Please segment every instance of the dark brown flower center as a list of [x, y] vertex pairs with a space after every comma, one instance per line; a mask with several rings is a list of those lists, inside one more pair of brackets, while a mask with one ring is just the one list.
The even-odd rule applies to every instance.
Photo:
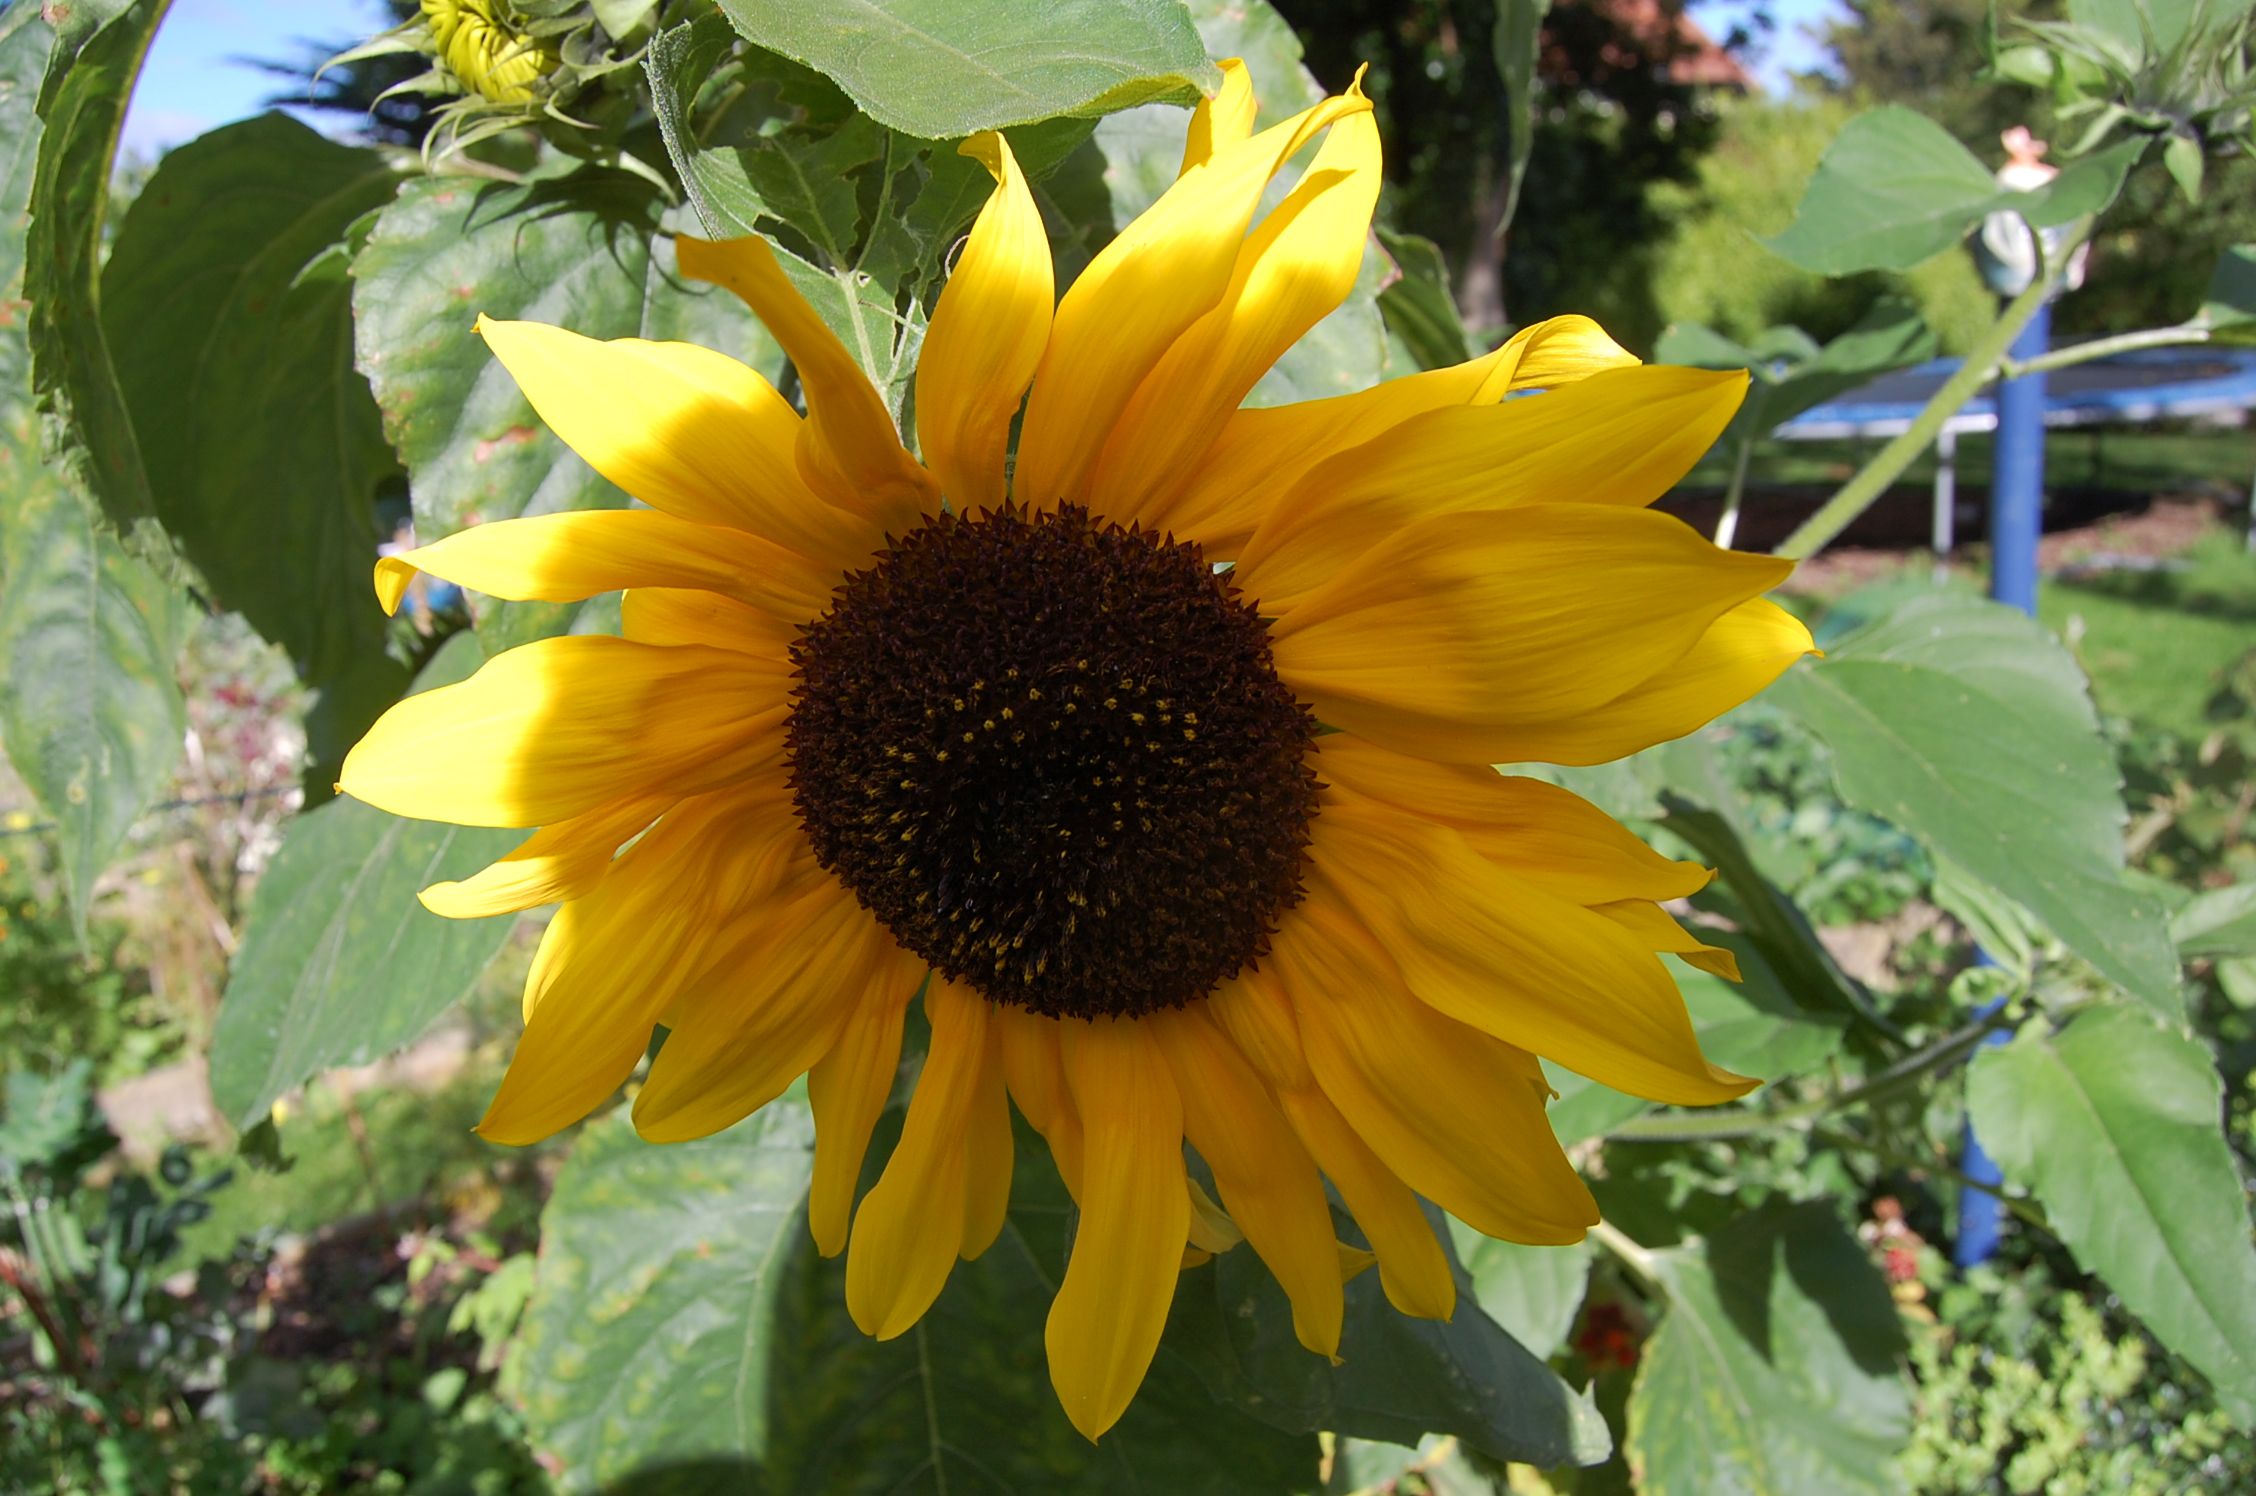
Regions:
[[830, 610], [802, 630], [789, 747], [796, 807], [819, 861], [915, 954], [994, 999], [1053, 1016], [1139, 1015], [1197, 1000], [1257, 958], [1279, 915], [1295, 902], [1319, 782], [1308, 762], [1316, 724], [1275, 674], [1265, 623], [1193, 545], [1104, 523], [1073, 506], [1051, 514], [1005, 510], [930, 519], [841, 586]]

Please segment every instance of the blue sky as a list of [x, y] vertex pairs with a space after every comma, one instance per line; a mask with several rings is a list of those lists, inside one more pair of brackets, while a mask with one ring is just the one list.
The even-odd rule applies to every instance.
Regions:
[[[324, 42], [362, 39], [389, 24], [389, 13], [375, 0], [176, 0], [156, 39], [128, 114], [123, 143], [129, 152], [148, 157], [219, 125], [257, 112], [282, 82], [240, 62], [244, 57], [294, 58], [300, 39]], [[1757, 74], [1771, 87], [1780, 89], [1791, 72], [1816, 67], [1822, 56], [1807, 28], [1837, 11], [1836, 0], [1774, 0], [1778, 32], [1754, 54]], [[1720, 38], [1748, 8], [1747, 0], [1693, 0], [1692, 12]]]

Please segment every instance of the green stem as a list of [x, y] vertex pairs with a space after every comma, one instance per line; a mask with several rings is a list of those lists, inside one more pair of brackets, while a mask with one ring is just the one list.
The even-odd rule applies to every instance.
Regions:
[[1909, 427], [1886, 445], [1858, 473], [1777, 548], [1777, 554], [1795, 560], [1807, 559], [1835, 539], [1884, 493], [1894, 480], [1931, 444], [1950, 418], [1997, 374], [2010, 346], [2056, 288], [2061, 270], [2089, 233], [2088, 222], [2050, 256], [2043, 272], [2011, 302], [1969, 351], [1958, 370], [1937, 390]]
[[2209, 328], [2189, 323], [2105, 337], [2054, 350], [2027, 361], [2001, 360], [2000, 378], [2012, 378], [2065, 368], [2126, 352], [2149, 348], [2196, 345], [2210, 341], [2214, 334]]
[[2002, 1010], [1927, 1047], [1859, 1085], [1788, 1106], [1756, 1112], [1687, 1113], [1665, 1112], [1632, 1119], [1607, 1133], [1608, 1141], [1664, 1143], [1726, 1141], [1755, 1137], [1784, 1128], [1807, 1126], [1828, 1113], [1880, 1100], [1912, 1088], [1933, 1074], [1951, 1067], [1970, 1054], [1991, 1033], [2011, 1023]]
[[1656, 1259], [1652, 1251], [1636, 1242], [1610, 1223], [1599, 1221], [1588, 1228], [1588, 1236], [1622, 1262], [1639, 1281], [1658, 1296], [1667, 1296], [1667, 1287], [1659, 1272]]
[[1742, 439], [1724, 500], [1724, 507], [1714, 535], [1714, 543], [1718, 548], [1731, 549], [1734, 540], [1743, 502], [1744, 489], [1754, 444], [1753, 438], [1751, 434]]

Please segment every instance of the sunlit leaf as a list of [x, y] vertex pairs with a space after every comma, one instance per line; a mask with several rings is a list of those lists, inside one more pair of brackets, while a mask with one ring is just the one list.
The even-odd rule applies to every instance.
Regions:
[[2256, 1262], [2244, 1185], [2224, 1134], [2222, 1084], [2207, 1048], [2130, 1007], [2109, 1006], [2080, 1013], [2056, 1034], [2033, 1024], [2006, 1046], [1981, 1050], [1968, 1078], [1968, 1104], [1977, 1133], [2010, 1182], [2027, 1189], [2044, 1205], [2047, 1220], [2086, 1270], [2094, 1272], [2161, 1340], [2212, 1379], [2220, 1401], [2243, 1422], [2256, 1417]]
[[2116, 765], [2102, 738], [2081, 670], [2048, 631], [2010, 608], [1969, 598], [1937, 594], [1914, 597], [1816, 660], [1788, 672], [1765, 699], [1796, 717], [1830, 746], [1840, 793], [1849, 804], [1884, 817], [2027, 909], [2060, 941], [2155, 1012], [2177, 1022], [2184, 1016], [2176, 962], [2161, 905], [2123, 878], [2125, 814]]

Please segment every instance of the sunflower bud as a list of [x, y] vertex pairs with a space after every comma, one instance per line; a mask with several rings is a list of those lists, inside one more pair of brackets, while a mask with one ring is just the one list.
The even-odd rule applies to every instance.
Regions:
[[433, 55], [465, 89], [497, 104], [525, 104], [536, 98], [535, 85], [557, 67], [558, 55], [543, 41], [518, 28], [507, 0], [421, 0], [421, 10], [429, 30]]

